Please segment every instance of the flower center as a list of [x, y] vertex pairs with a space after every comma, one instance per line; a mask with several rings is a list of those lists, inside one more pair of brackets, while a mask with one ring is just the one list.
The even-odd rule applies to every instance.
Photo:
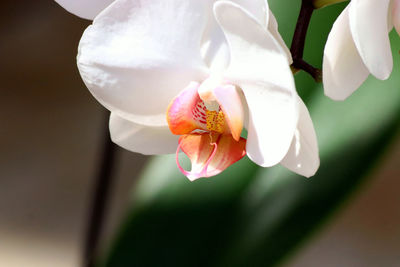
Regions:
[[194, 107], [191, 113], [193, 119], [198, 123], [203, 126], [203, 130], [206, 130], [212, 132], [221, 133], [225, 132], [227, 126], [225, 120], [225, 115], [216, 101], [214, 101], [207, 103], [200, 99], [199, 99], [197, 103]]
[[202, 84], [192, 82], [177, 96], [173, 100], [170, 104], [167, 110], [167, 122], [172, 133], [176, 135], [181, 135], [195, 133], [202, 133], [206, 132], [220, 134], [231, 134], [234, 140], [239, 141], [241, 132], [243, 127], [243, 109], [240, 97], [234, 85], [226, 84], [214, 85], [213, 80], [207, 80]]
[[[192, 82], [177, 96], [172, 101], [167, 110], [167, 122], [172, 133], [176, 135], [181, 135], [176, 153], [176, 160], [178, 167], [182, 173], [192, 180], [202, 177], [207, 177], [215, 175], [219, 173], [241, 158], [246, 154], [245, 150], [246, 140], [240, 136], [243, 126], [243, 109], [241, 101], [235, 86], [228, 84], [220, 84], [210, 78], [200, 84], [196, 82]], [[185, 170], [180, 166], [179, 159], [179, 153], [181, 150], [190, 158], [192, 165], [192, 169], [190, 172]]]
[[224, 133], [225, 127], [225, 118], [224, 114], [221, 110], [219, 111], [214, 111], [206, 110], [206, 120], [207, 128], [210, 132], [211, 131], [219, 133]]

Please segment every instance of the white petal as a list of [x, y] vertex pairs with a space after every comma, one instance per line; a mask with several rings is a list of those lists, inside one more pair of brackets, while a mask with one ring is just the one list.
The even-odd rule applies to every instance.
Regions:
[[323, 69], [323, 81], [325, 94], [335, 100], [344, 100], [354, 92], [365, 80], [368, 76], [369, 72], [365, 66], [356, 48], [351, 35], [349, 26], [348, 7], [340, 14], [340, 15], [335, 22], [330, 33], [324, 50]]
[[300, 112], [298, 124], [289, 150], [286, 156], [281, 162], [281, 164], [292, 171], [304, 176], [309, 177], [314, 175], [318, 169], [320, 163], [317, 139], [316, 135], [310, 115], [303, 101], [299, 98], [299, 107]]
[[[205, 31], [203, 37], [201, 45], [202, 55], [205, 62], [209, 67], [213, 73], [222, 73], [226, 69], [228, 65], [230, 60], [229, 49], [226, 39], [221, 29], [213, 16], [209, 20]], [[246, 0], [232, 0], [232, 2], [236, 3], [249, 12], [256, 18], [259, 23], [267, 27], [268, 15], [268, 4], [266, 0], [254, 0], [250, 1]], [[210, 10], [212, 9], [212, 5], [216, 0], [201, 0], [211, 3]]]
[[[211, 73], [222, 73], [226, 69], [229, 64], [230, 59], [229, 48], [225, 37], [221, 29], [213, 16], [208, 20], [201, 43], [201, 54], [203, 59], [205, 63], [209, 68]], [[212, 10], [212, 4], [209, 9]]]
[[162, 154], [171, 154], [176, 152], [178, 145], [179, 136], [172, 134], [168, 127], [150, 127], [136, 124], [120, 117], [113, 112], [110, 117], [110, 125], [109, 123], [111, 137], [112, 141], [125, 149], [147, 155]]
[[267, 0], [250, 0], [252, 1], [246, 0], [232, 0], [231, 2], [235, 3], [251, 14], [256, 19], [258, 23], [262, 25], [266, 28], [268, 27], [268, 23], [270, 14], [269, 7]]
[[250, 159], [259, 165], [265, 167], [270, 167], [280, 162], [287, 152], [291, 143], [296, 126], [298, 113], [297, 106], [292, 99], [292, 97], [281, 90], [281, 88], [266, 85], [260, 86], [250, 84], [243, 86], [243, 91], [248, 105], [249, 115], [247, 143], [246, 150]]
[[247, 150], [248, 155], [253, 161], [262, 166], [271, 166], [279, 163], [286, 154], [290, 146], [297, 123], [298, 115], [296, 94], [293, 77], [289, 67], [286, 54], [272, 35], [267, 31], [247, 12], [238, 6], [227, 2], [218, 2], [214, 7], [215, 14], [227, 38], [231, 51], [231, 63], [226, 76], [229, 81], [240, 86], [244, 93], [248, 105], [249, 115]]
[[352, 0], [349, 6], [349, 17], [351, 33], [353, 37], [356, 46], [363, 61], [370, 72], [376, 77], [380, 79], [387, 79], [392, 71], [393, 62], [388, 34], [388, 11], [390, 0]]
[[104, 9], [115, 0], [55, 0], [58, 4], [65, 8], [68, 11], [80, 17], [87, 19], [92, 20]]
[[393, 0], [392, 7], [392, 21], [395, 28], [398, 34], [400, 35], [400, 0]]
[[292, 64], [293, 62], [291, 53], [289, 49], [286, 45], [278, 30], [278, 24], [275, 17], [272, 12], [273, 11], [269, 10], [269, 20], [268, 29], [275, 38], [279, 43], [285, 52], [286, 53], [289, 64]]
[[225, 76], [235, 81], [248, 83], [250, 82], [259, 83], [263, 82], [287, 89], [291, 93], [295, 91], [293, 77], [288, 79], [288, 73], [291, 73], [287, 59], [286, 53], [279, 43], [270, 32], [263, 28], [251, 14], [237, 5], [227, 2], [221, 2], [214, 4], [214, 11], [217, 19], [224, 33], [227, 38], [230, 49], [231, 59], [230, 65]]
[[93, 95], [108, 109], [129, 120], [140, 124], [158, 126], [166, 125], [165, 112], [171, 100], [192, 81], [202, 81], [206, 76], [207, 69], [201, 57], [199, 44], [206, 22], [207, 5], [200, 1], [174, 0], [145, 0], [141, 1], [117, 0], [95, 19], [93, 25], [86, 30], [79, 44], [78, 65], [82, 78]]

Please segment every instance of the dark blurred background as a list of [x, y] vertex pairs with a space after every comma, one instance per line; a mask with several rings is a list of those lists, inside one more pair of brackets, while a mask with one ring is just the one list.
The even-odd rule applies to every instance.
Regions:
[[[0, 12], [0, 53], [1, 57], [0, 70], [0, 120], [2, 125], [0, 131], [0, 266], [79, 266], [81, 259], [93, 191], [97, 172], [100, 167], [105, 132], [108, 126], [107, 111], [93, 99], [81, 80], [75, 62], [78, 42], [83, 31], [91, 22], [76, 17], [68, 13], [53, 1], [38, 0], [36, 1], [2, 1]], [[108, 220], [105, 226], [106, 239], [124, 209], [130, 186], [143, 163], [144, 157], [118, 149], [112, 187], [112, 197], [108, 210]]]
[[[95, 101], [80, 79], [75, 60], [79, 40], [83, 30], [91, 23], [68, 13], [51, 0], [19, 1], [4, 0], [0, 12], [0, 123], [0, 256], [0, 266], [14, 267], [37, 266], [80, 266], [90, 207], [96, 176], [101, 160], [104, 135], [107, 125], [107, 112]], [[384, 158], [380, 167], [373, 172], [373, 176], [352, 199], [353, 200], [286, 264], [292, 266], [400, 266], [400, 195], [398, 191], [400, 187], [400, 139], [398, 139]], [[118, 149], [111, 190], [112, 194], [107, 210], [107, 218], [101, 241], [101, 250], [106, 249], [125, 210], [131, 187], [145, 162], [145, 157]]]

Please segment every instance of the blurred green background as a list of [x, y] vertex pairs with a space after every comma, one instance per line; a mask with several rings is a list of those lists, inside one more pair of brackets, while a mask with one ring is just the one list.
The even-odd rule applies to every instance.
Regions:
[[[393, 32], [391, 36], [395, 65], [391, 79], [383, 82], [370, 77], [360, 90], [344, 102], [334, 102], [324, 96], [322, 87], [303, 72], [296, 75], [297, 90], [309, 107], [316, 129], [320, 148], [321, 166], [316, 176], [308, 179], [293, 174], [279, 166], [267, 169], [260, 168], [246, 159], [232, 166], [220, 176], [191, 183], [177, 171], [173, 157], [167, 156], [155, 157], [143, 171], [145, 157], [119, 149], [113, 176], [112, 195], [107, 208], [107, 216], [98, 253], [99, 265], [112, 267], [127, 266], [333, 266], [399, 266], [400, 236], [400, 197], [397, 191], [400, 185], [400, 145], [399, 134], [400, 112], [400, 82], [399, 37]], [[1, 96], [0, 115], [3, 126], [0, 132], [0, 266], [80, 266], [90, 200], [100, 157], [103, 132], [106, 125], [104, 110], [90, 95], [80, 79], [75, 63], [77, 45], [82, 32], [90, 22], [69, 14], [52, 1], [18, 2], [7, 0], [0, 11]], [[323, 47], [331, 25], [346, 3], [315, 11], [306, 42], [305, 59], [316, 66], [321, 66]], [[300, 6], [300, 0], [269, 0], [271, 8], [278, 20], [280, 31], [286, 42], [290, 44]]]

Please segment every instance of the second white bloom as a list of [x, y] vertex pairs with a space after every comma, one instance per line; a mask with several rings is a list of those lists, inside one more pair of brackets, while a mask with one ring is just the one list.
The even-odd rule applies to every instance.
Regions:
[[383, 80], [388, 78], [392, 70], [393, 62], [388, 33], [394, 26], [399, 34], [400, 32], [400, 0], [352, 0], [336, 20], [329, 35], [324, 54], [323, 71], [323, 80], [326, 95], [336, 100], [343, 100], [353, 93], [366, 79], [370, 73], [379, 79]]

